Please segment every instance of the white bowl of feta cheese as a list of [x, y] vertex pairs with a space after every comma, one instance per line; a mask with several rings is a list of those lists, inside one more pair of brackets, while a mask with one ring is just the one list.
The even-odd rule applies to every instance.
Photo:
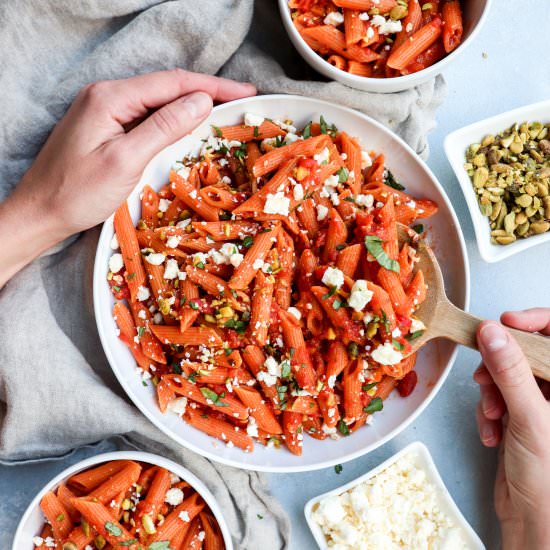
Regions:
[[[304, 60], [317, 71], [328, 78], [342, 83], [350, 87], [365, 91], [383, 93], [390, 93], [410, 89], [431, 79], [439, 74], [471, 44], [483, 25], [489, 13], [491, 0], [461, 0], [464, 30], [462, 41], [456, 49], [436, 63], [418, 72], [402, 76], [389, 78], [377, 78], [355, 75], [340, 69], [331, 64], [309, 46], [302, 37], [294, 25], [289, 7], [289, 0], [278, 0], [282, 21], [292, 43]], [[378, 32], [390, 33], [400, 29], [400, 21], [397, 29], [379, 16], [382, 22]], [[325, 24], [338, 24], [342, 23], [342, 18], [337, 19], [325, 20]], [[428, 4], [428, 2], [421, 2], [421, 4]], [[387, 31], [382, 30], [387, 27]]]
[[485, 546], [463, 516], [445, 486], [427, 448], [420, 441], [409, 445], [368, 473], [341, 487], [310, 500], [305, 506], [305, 516], [315, 539], [322, 550], [372, 550], [396, 548], [441, 550], [483, 550]]
[[[384, 409], [370, 417], [374, 420], [348, 437], [340, 437], [336, 434], [324, 440], [304, 438], [302, 456], [296, 456], [282, 448], [257, 444], [253, 452], [246, 453], [240, 449], [215, 440], [185, 422], [177, 410], [162, 413], [159, 409], [155, 387], [136, 372], [136, 363], [126, 346], [117, 336], [117, 328], [112, 313], [114, 299], [106, 280], [109, 261], [114, 251], [111, 245], [114, 233], [112, 217], [105, 222], [98, 244], [95, 263], [93, 288], [95, 317], [103, 347], [110, 364], [124, 390], [145, 416], [174, 441], [208, 458], [234, 467], [269, 472], [295, 472], [316, 470], [340, 464], [366, 454], [393, 438], [410, 424], [427, 406], [438, 392], [449, 373], [457, 352], [457, 346], [447, 341], [432, 341], [421, 350], [415, 369], [418, 375], [418, 383], [413, 393], [404, 399], [395, 391], [384, 403]], [[357, 111], [322, 101], [299, 96], [281, 95], [266, 95], [236, 101], [215, 107], [210, 117], [193, 132], [162, 151], [147, 166], [140, 181], [128, 199], [130, 213], [136, 223], [140, 215], [140, 192], [146, 184], [158, 190], [167, 183], [170, 166], [183, 157], [197, 153], [212, 134], [212, 125], [219, 127], [242, 123], [244, 117], [264, 117], [301, 130], [311, 121], [318, 121], [322, 115], [326, 121], [359, 140], [364, 151], [374, 151], [385, 154], [385, 165], [412, 196], [434, 200], [438, 205], [438, 212], [426, 221], [428, 240], [436, 254], [444, 275], [448, 296], [460, 308], [467, 308], [469, 300], [469, 270], [465, 244], [459, 222], [445, 191], [427, 166], [406, 143], [380, 123]]]
[[13, 540], [12, 550], [33, 550], [42, 543], [47, 547], [55, 548], [55, 542], [42, 539], [38, 536], [44, 524], [45, 519], [40, 507], [40, 503], [45, 494], [51, 491], [55, 491], [60, 485], [76, 474], [104, 463], [117, 460], [130, 460], [162, 467], [190, 485], [205, 501], [218, 523], [225, 545], [225, 550], [233, 550], [233, 545], [229, 529], [222, 514], [221, 509], [211, 492], [195, 475], [178, 463], [158, 455], [139, 451], [119, 451], [100, 454], [81, 461], [60, 472], [57, 476], [47, 483], [44, 487], [34, 498], [23, 515], [19, 524]]

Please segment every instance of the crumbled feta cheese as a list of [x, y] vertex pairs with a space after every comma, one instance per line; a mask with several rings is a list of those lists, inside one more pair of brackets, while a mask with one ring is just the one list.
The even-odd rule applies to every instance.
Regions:
[[304, 196], [304, 190], [302, 184], [299, 184], [299, 183], [294, 186], [293, 191], [294, 200], [299, 201], [303, 200]]
[[184, 498], [184, 494], [182, 490], [178, 488], [171, 488], [166, 492], [164, 501], [172, 506], [177, 506], [183, 502]]
[[288, 132], [295, 133], [297, 131], [296, 127], [291, 124], [285, 122], [278, 119], [274, 119], [271, 121], [282, 129]]
[[361, 169], [369, 168], [372, 164], [372, 160], [369, 154], [365, 151], [361, 151]]
[[190, 517], [188, 511], [181, 511], [178, 516], [178, 518], [184, 522], [190, 523]]
[[300, 320], [302, 315], [301, 316], [301, 312], [295, 307], [289, 307], [287, 311], [293, 315], [296, 319]]
[[358, 194], [355, 199], [355, 203], [359, 206], [364, 206], [368, 208], [372, 207], [374, 203], [374, 199], [373, 195], [367, 194]]
[[246, 430], [247, 434], [252, 437], [259, 437], [258, 428], [256, 421], [252, 416], [249, 416], [248, 422]]
[[314, 155], [314, 160], [316, 160], [319, 165], [323, 164], [324, 163], [328, 163], [330, 157], [330, 153], [329, 149], [326, 147], [319, 153]]
[[178, 279], [181, 280], [186, 280], [187, 276], [187, 273], [184, 271], [179, 271], [178, 274]]
[[398, 338], [402, 335], [401, 331], [397, 326], [391, 333], [393, 338]]
[[324, 276], [323, 274], [322, 282], [328, 286], [339, 288], [344, 285], [344, 275], [342, 271], [337, 268], [329, 267], [325, 271]]
[[313, 519], [321, 528], [327, 540], [327, 547], [336, 550], [349, 550], [379, 548], [426, 548], [453, 550], [466, 550], [466, 544], [460, 527], [442, 510], [440, 497], [436, 486], [416, 463], [416, 457], [412, 454], [404, 456], [383, 471], [339, 495], [331, 495], [321, 500], [318, 506], [313, 512]]
[[368, 312], [364, 315], [363, 320], [364, 324], [367, 325], [372, 321], [374, 317], [373, 316], [370, 312]]
[[265, 263], [262, 259], [258, 258], [253, 263], [252, 268], [255, 270], [263, 269]]
[[119, 248], [119, 244], [118, 239], [116, 233], [115, 233], [112, 238], [110, 244], [111, 249], [116, 250]]
[[197, 538], [198, 538], [198, 540], [202, 542], [203, 541], [205, 540], [205, 535], [206, 537], [205, 531], [200, 531]]
[[382, 345], [380, 345], [372, 351], [371, 356], [373, 360], [380, 364], [385, 365], [393, 365], [397, 364], [403, 360], [403, 356], [401, 352], [397, 351], [390, 342], [387, 342]]
[[295, 142], [295, 141], [303, 139], [303, 137], [297, 135], [297, 134], [290, 132], [289, 131], [286, 135], [284, 140], [286, 144], [289, 144]]
[[167, 408], [169, 411], [181, 417], [185, 413], [188, 401], [186, 397], [181, 397], [173, 400], [168, 403]]
[[244, 124], [247, 126], [257, 126], [257, 127], [261, 126], [265, 119], [262, 116], [249, 113], [245, 113], [244, 118]]
[[342, 13], [338, 11], [332, 11], [325, 17], [323, 21], [325, 25], [330, 25], [337, 26], [343, 23], [344, 21], [344, 17]]
[[368, 12], [361, 12], [359, 15], [359, 19], [363, 21], [365, 21], [369, 20], [369, 16]]
[[167, 248], [171, 248], [173, 249], [177, 248], [181, 240], [181, 237], [175, 235], [167, 238], [166, 243]]
[[414, 318], [411, 319], [410, 333], [427, 330], [425, 325], [421, 320]]
[[173, 171], [178, 175], [186, 182], [189, 178], [191, 168], [180, 163], [176, 163], [172, 168]]
[[325, 186], [334, 188], [338, 187], [339, 183], [339, 178], [337, 174], [334, 174], [325, 179], [324, 184]]
[[164, 254], [160, 253], [152, 253], [145, 256], [145, 259], [149, 264], [154, 265], [160, 265], [164, 262], [165, 258]]
[[172, 201], [167, 199], [161, 198], [159, 201], [159, 211], [162, 212], [166, 212], [172, 202]]
[[286, 197], [282, 191], [280, 191], [273, 194], [268, 194], [266, 200], [263, 210], [264, 213], [269, 214], [277, 214], [285, 216], [289, 216], [290, 199]]
[[360, 280], [355, 281], [352, 287], [350, 296], [348, 300], [348, 305], [356, 311], [358, 312], [363, 310], [366, 305], [370, 302], [373, 296], [373, 292], [369, 290], [367, 285], [367, 281], [359, 279]]
[[264, 383], [265, 385], [269, 387], [274, 386], [277, 382], [277, 377], [269, 374], [269, 373], [264, 371], [260, 371], [256, 376], [257, 380]]
[[164, 279], [174, 279], [178, 277], [179, 269], [178, 263], [177, 260], [173, 259], [168, 259], [166, 262], [164, 274]]
[[372, 26], [369, 26], [366, 31], [366, 36], [367, 40], [369, 40], [373, 38], [375, 34], [374, 30]]
[[163, 320], [163, 317], [161, 313], [160, 312], [156, 312], [158, 313], [155, 313], [153, 318], [154, 324], [161, 324]]
[[330, 198], [331, 201], [334, 206], [338, 206], [340, 203], [340, 201], [338, 193], [331, 193]]
[[44, 543], [44, 539], [43, 538], [39, 536], [35, 536], [34, 538], [33, 536], [32, 542], [35, 546], [39, 547], [40, 546]]
[[176, 227], [185, 229], [187, 226], [191, 224], [191, 218], [186, 218], [188, 219], [182, 220], [176, 223]]
[[148, 300], [150, 296], [150, 292], [148, 288], [143, 286], [139, 286], [137, 294], [137, 300], [140, 301], [144, 301]]
[[327, 380], [327, 383], [330, 388], [334, 388], [336, 381], [336, 376], [334, 375], [330, 376], [329, 376]]
[[402, 31], [402, 25], [401, 21], [395, 21], [391, 19], [386, 19], [380, 15], [374, 15], [371, 20], [372, 25], [377, 26], [379, 34], [386, 35], [396, 33]]
[[117, 253], [112, 255], [109, 259], [109, 269], [112, 273], [116, 273], [120, 271], [124, 266], [123, 258], [121, 254]]
[[329, 210], [326, 206], [320, 204], [316, 206], [317, 214], [317, 220], [320, 221], [324, 220], [327, 217]]

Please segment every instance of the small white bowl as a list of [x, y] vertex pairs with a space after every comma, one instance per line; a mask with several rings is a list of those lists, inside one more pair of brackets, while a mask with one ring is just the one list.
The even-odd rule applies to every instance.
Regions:
[[485, 546], [476, 533], [464, 517], [449, 493], [426, 446], [422, 443], [417, 441], [410, 444], [378, 466], [356, 479], [340, 487], [316, 497], [307, 502], [304, 509], [306, 520], [318, 545], [321, 550], [328, 550], [327, 541], [321, 528], [312, 516], [314, 509], [324, 498], [341, 494], [369, 479], [374, 477], [405, 455], [412, 453], [415, 457], [415, 465], [425, 471], [428, 479], [436, 487], [439, 507], [460, 529], [469, 550], [484, 550]]
[[414, 87], [429, 80], [439, 74], [471, 44], [483, 25], [488, 15], [492, 0], [461, 0], [464, 24], [464, 29], [462, 42], [455, 50], [435, 64], [416, 73], [392, 78], [375, 78], [353, 75], [336, 68], [325, 60], [308, 45], [294, 26], [287, 0], [278, 0], [281, 16], [286, 30], [294, 46], [306, 62], [319, 72], [330, 79], [338, 81], [350, 87], [365, 91], [381, 93], [389, 93], [401, 91]]
[[225, 545], [226, 550], [233, 550], [233, 545], [229, 529], [222, 514], [220, 507], [212, 494], [198, 478], [188, 470], [175, 462], [158, 455], [137, 451], [119, 451], [101, 454], [84, 460], [64, 470], [49, 482], [35, 497], [27, 508], [20, 521], [13, 542], [12, 550], [34, 550], [33, 537], [39, 535], [44, 524], [44, 517], [40, 507], [40, 501], [47, 492], [55, 490], [63, 482], [75, 474], [105, 462], [116, 460], [131, 460], [143, 462], [162, 467], [175, 474], [188, 483], [197, 491], [207, 504], [219, 525]]
[[490, 236], [491, 231], [488, 219], [481, 213], [476, 195], [471, 180], [464, 167], [466, 150], [470, 144], [479, 142], [487, 134], [497, 134], [518, 122], [535, 121], [546, 123], [550, 121], [550, 100], [541, 102], [518, 108], [467, 126], [453, 132], [446, 137], [444, 144], [445, 153], [460, 184], [468, 206], [474, 227], [477, 243], [481, 257], [486, 261], [492, 263], [502, 260], [536, 245], [542, 244], [550, 241], [550, 232], [545, 233], [518, 240], [508, 245], [496, 245], [491, 243]]
[[[95, 317], [101, 341], [110, 364], [122, 387], [145, 416], [176, 442], [210, 459], [235, 467], [260, 471], [285, 472], [310, 471], [346, 462], [373, 450], [399, 433], [423, 411], [440, 389], [456, 356], [457, 346], [447, 341], [431, 342], [421, 350], [417, 364], [419, 382], [414, 392], [404, 400], [394, 391], [383, 410], [378, 413], [373, 424], [337, 441], [329, 439], [322, 441], [311, 438], [304, 439], [303, 454], [298, 457], [284, 449], [256, 445], [253, 452], [246, 453], [235, 447], [230, 448], [193, 427], [173, 413], [161, 413], [153, 386], [144, 387], [135, 367], [135, 361], [124, 343], [117, 337], [112, 312], [114, 300], [106, 280], [109, 258], [114, 251], [109, 247], [114, 231], [112, 215], [104, 224], [96, 252], [93, 283]], [[200, 150], [201, 140], [211, 134], [211, 125], [221, 126], [241, 123], [244, 113], [251, 113], [274, 119], [292, 119], [300, 129], [323, 114], [326, 120], [360, 139], [366, 149], [384, 153], [386, 165], [414, 196], [430, 198], [438, 203], [440, 211], [426, 221], [431, 243], [442, 267], [448, 294], [457, 306], [467, 309], [469, 298], [469, 271], [465, 245], [458, 219], [445, 192], [427, 166], [406, 143], [381, 124], [357, 111], [329, 103], [300, 96], [280, 95], [264, 95], [216, 106], [211, 116], [192, 133], [160, 152], [146, 167], [140, 181], [128, 199], [129, 211], [135, 223], [139, 219], [141, 210], [139, 194], [146, 183], [159, 190], [167, 181], [169, 170], [175, 160]]]

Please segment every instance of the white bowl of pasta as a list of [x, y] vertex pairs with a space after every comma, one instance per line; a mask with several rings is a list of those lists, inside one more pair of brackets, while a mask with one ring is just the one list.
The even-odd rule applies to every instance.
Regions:
[[140, 548], [159, 550], [170, 548], [201, 548], [205, 540], [212, 548], [233, 549], [230, 533], [219, 506], [211, 493], [197, 477], [179, 464], [158, 455], [135, 451], [121, 451], [102, 454], [86, 459], [64, 470], [47, 484], [35, 497], [22, 517], [13, 540], [13, 550], [28, 550], [52, 548], [100, 548], [104, 546], [136, 550]]
[[305, 61], [324, 76], [354, 88], [372, 92], [389, 93], [405, 90], [427, 81], [437, 75], [463, 51], [479, 32], [488, 14], [491, 0], [447, 0], [428, 2], [421, 0], [409, 0], [405, 2], [394, 0], [278, 0], [284, 26], [293, 44]]
[[[206, 123], [155, 157], [127, 202], [105, 223], [98, 245], [94, 277], [94, 304], [99, 333], [106, 355], [122, 386], [141, 411], [173, 440], [209, 458], [240, 468], [283, 472], [311, 470], [337, 464], [369, 452], [398, 433], [422, 411], [441, 387], [455, 356], [456, 346], [445, 342], [430, 344], [421, 352], [415, 371], [413, 358], [404, 359], [409, 340], [422, 328], [413, 311], [424, 292], [421, 274], [414, 270], [414, 251], [399, 245], [393, 236], [398, 219], [427, 234], [443, 268], [448, 294], [460, 308], [468, 304], [468, 266], [460, 225], [443, 190], [424, 163], [404, 142], [376, 121], [352, 110], [304, 97], [277, 95], [241, 100], [216, 107]], [[402, 180], [411, 196], [400, 192], [398, 180]], [[431, 214], [422, 228], [415, 218]], [[115, 225], [119, 241], [112, 243]]]

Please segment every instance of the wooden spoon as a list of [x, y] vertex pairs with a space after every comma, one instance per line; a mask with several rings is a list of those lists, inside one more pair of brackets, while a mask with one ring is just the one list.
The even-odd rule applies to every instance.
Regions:
[[[416, 351], [429, 341], [436, 338], [444, 338], [473, 349], [478, 349], [476, 334], [477, 328], [482, 319], [468, 313], [455, 306], [446, 296], [443, 278], [438, 262], [433, 252], [426, 242], [410, 229], [400, 224], [398, 230], [400, 243], [416, 241], [415, 245], [419, 259], [417, 267], [422, 270], [428, 287], [427, 297], [415, 314], [428, 328], [418, 337], [410, 342], [412, 349], [411, 353]], [[545, 380], [550, 380], [550, 339], [539, 334], [526, 332], [506, 327], [509, 332], [514, 336], [527, 358], [535, 376]]]

